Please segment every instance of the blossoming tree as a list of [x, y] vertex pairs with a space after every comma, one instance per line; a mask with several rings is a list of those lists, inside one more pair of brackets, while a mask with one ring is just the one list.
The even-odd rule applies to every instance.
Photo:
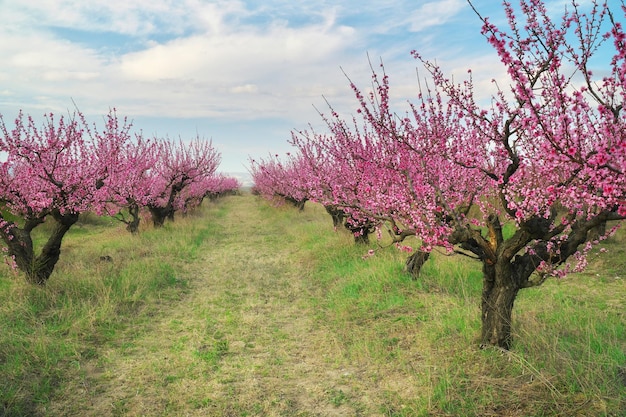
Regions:
[[[41, 285], [45, 284], [59, 258], [62, 239], [72, 225], [77, 222], [80, 214], [88, 210], [101, 212], [109, 197], [108, 182], [119, 175], [119, 166], [110, 162], [118, 159], [119, 150], [125, 146], [126, 137], [116, 133], [118, 120], [113, 110], [108, 116], [105, 128], [101, 131], [91, 131], [83, 116], [79, 113], [70, 119], [49, 114], [41, 128], [33, 119], [20, 113], [15, 120], [15, 127], [11, 130], [0, 116], [0, 151], [5, 152], [6, 158], [0, 165], [0, 199], [4, 207], [0, 218], [0, 236], [6, 246], [7, 255], [26, 276], [29, 282]], [[36, 255], [31, 232], [45, 222], [53, 222], [53, 227], [40, 253]]]
[[110, 117], [107, 121], [108, 126], [104, 134], [88, 131], [89, 135], [104, 144], [115, 147], [115, 153], [112, 149], [107, 152], [101, 152], [93, 156], [98, 159], [108, 174], [103, 180], [103, 187], [100, 193], [100, 200], [105, 202], [97, 214], [106, 214], [126, 225], [127, 230], [133, 234], [137, 233], [139, 229], [141, 210], [148, 205], [153, 178], [149, 174], [151, 168], [155, 165], [158, 154], [155, 150], [157, 142], [153, 140], [146, 140], [140, 132], [132, 134], [131, 130], [132, 126], [125, 118], [121, 126], [119, 119]]
[[388, 190], [394, 184], [383, 184], [386, 178], [381, 176], [381, 168], [389, 164], [389, 158], [379, 155], [382, 148], [366, 124], [360, 126], [355, 118], [350, 123], [343, 120], [332, 110], [330, 119], [322, 114], [330, 133], [321, 135], [311, 129], [292, 133], [291, 144], [298, 148], [298, 156], [301, 161], [300, 167], [301, 182], [306, 184], [311, 199], [323, 205], [331, 216], [335, 227], [342, 223], [345, 218], [344, 226], [354, 235], [356, 243], [369, 243], [369, 235], [374, 232], [381, 222], [383, 213], [375, 209], [365, 211], [362, 202], [370, 201], [377, 190]]
[[[449, 251], [459, 251], [478, 259], [483, 265], [482, 322], [482, 344], [511, 348], [511, 320], [514, 302], [520, 289], [539, 286], [550, 276], [562, 276], [585, 267], [587, 253], [598, 240], [597, 230], [626, 218], [626, 139], [623, 106], [626, 96], [626, 34], [608, 4], [595, 5], [585, 14], [574, 3], [558, 22], [550, 18], [542, 0], [520, 0], [520, 17], [510, 3], [504, 2], [510, 30], [503, 31], [478, 14], [483, 23], [482, 31], [507, 70], [509, 81], [508, 89], [497, 87], [489, 105], [483, 105], [476, 94], [471, 77], [459, 84], [446, 77], [441, 68], [414, 52], [430, 74], [432, 88], [425, 88], [405, 116], [395, 114], [390, 107], [388, 78], [374, 75], [374, 92], [365, 95], [352, 83], [359, 102], [360, 123], [346, 124], [335, 112], [329, 126], [337, 144], [351, 138], [340, 150], [351, 154], [352, 167], [366, 177], [349, 208], [389, 223], [397, 239], [416, 234], [422, 241], [421, 253], [427, 253], [435, 246], [443, 246]], [[607, 73], [597, 77], [591, 70], [606, 49], [613, 50], [605, 64]], [[320, 140], [330, 152], [337, 145]], [[307, 141], [295, 144], [308, 153]], [[601, 239], [615, 230], [611, 226]], [[621, 12], [626, 18], [626, 9], [622, 3]]]
[[180, 211], [185, 214], [200, 206], [205, 198], [213, 200], [221, 196], [234, 192], [239, 189], [240, 183], [236, 178], [228, 177], [222, 174], [216, 174], [209, 176], [200, 178], [196, 181], [192, 182], [189, 186], [184, 188], [175, 200], [174, 206]]
[[[499, 205], [480, 204], [485, 234], [457, 210], [446, 208], [447, 197], [442, 198], [443, 211], [452, 219], [444, 226], [448, 231], [448, 244], [459, 244], [483, 262], [482, 342], [507, 348], [511, 345], [510, 323], [514, 301], [519, 290], [539, 285], [550, 275], [565, 276], [571, 269], [582, 270], [586, 264], [586, 254], [597, 241], [592, 231], [605, 226], [608, 221], [626, 219], [626, 149], [625, 118], [622, 108], [626, 98], [625, 32], [607, 5], [594, 5], [588, 14], [582, 13], [574, 3], [558, 23], [550, 19], [544, 3], [539, 0], [520, 1], [521, 20], [510, 3], [504, 4], [510, 28], [509, 32], [502, 31], [483, 17], [482, 32], [498, 54], [509, 75], [510, 91], [498, 90], [488, 108], [479, 105], [470, 79], [460, 86], [446, 78], [440, 68], [416, 54], [430, 72], [436, 85], [446, 95], [452, 112], [462, 116], [463, 135], [441, 144], [446, 158], [469, 176], [481, 175], [492, 182], [490, 186]], [[609, 71], [606, 76], [596, 78], [590, 68], [598, 50], [610, 48], [614, 52], [605, 64]], [[502, 231], [503, 222], [514, 225], [513, 235], [506, 239]], [[621, 11], [626, 17], [626, 6]]]
[[211, 201], [223, 196], [237, 194], [239, 189], [242, 187], [242, 183], [236, 178], [227, 176], [223, 174], [217, 174], [208, 179], [205, 189], [204, 198], [209, 198]]
[[[156, 163], [150, 170], [150, 188], [147, 206], [152, 216], [153, 224], [158, 227], [163, 225], [166, 219], [173, 220], [175, 212], [185, 208], [184, 202], [194, 200], [188, 195], [184, 198], [180, 197], [182, 192], [193, 184], [201, 183], [214, 176], [221, 160], [221, 154], [213, 147], [212, 142], [199, 137], [187, 143], [180, 140], [176, 141], [164, 139], [158, 141], [158, 146], [153, 150], [155, 154], [153, 159]], [[200, 190], [194, 186], [192, 191], [199, 193], [198, 197], [211, 190], [204, 189]]]
[[309, 190], [303, 180], [306, 176], [303, 171], [304, 167], [299, 159], [288, 153], [284, 161], [280, 159], [279, 155], [271, 155], [266, 158], [254, 159], [250, 159], [250, 172], [254, 185], [254, 192], [278, 204], [288, 202], [300, 210], [303, 210], [306, 203], [309, 198]]
[[[323, 205], [332, 218], [334, 227], [345, 226], [353, 235], [356, 243], [369, 243], [369, 234], [374, 231], [378, 221], [369, 217], [352, 206], [355, 200], [354, 194], [358, 192], [364, 170], [354, 169], [353, 164], [346, 159], [351, 157], [351, 153], [335, 152], [339, 147], [329, 146], [339, 143], [333, 138], [324, 142], [332, 136], [323, 136], [307, 131], [293, 133], [292, 143], [300, 149], [297, 154], [288, 153], [284, 162], [277, 154], [265, 159], [251, 160], [250, 171], [255, 185], [253, 190], [267, 199], [280, 203], [286, 201], [303, 211], [306, 201], [310, 200]], [[344, 155], [340, 158], [335, 158], [339, 154]]]

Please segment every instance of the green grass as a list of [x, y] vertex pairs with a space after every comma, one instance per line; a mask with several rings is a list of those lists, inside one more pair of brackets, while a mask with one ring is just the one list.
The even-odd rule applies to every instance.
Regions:
[[[402, 373], [410, 366], [409, 374], [421, 388], [414, 398], [395, 399], [404, 403], [404, 409], [391, 408], [390, 415], [499, 415], [507, 410], [505, 415], [599, 415], [616, 416], [626, 412], [626, 310], [624, 303], [626, 292], [623, 276], [625, 231], [603, 244], [612, 253], [595, 256], [586, 274], [575, 274], [562, 281], [553, 280], [536, 289], [523, 290], [520, 294], [515, 306], [514, 347], [510, 354], [494, 350], [477, 350], [480, 327], [480, 300], [482, 277], [479, 263], [459, 256], [445, 256], [437, 253], [425, 264], [419, 281], [411, 281], [402, 271], [403, 255], [385, 250], [364, 261], [361, 257], [367, 249], [351, 246], [344, 237], [330, 243], [325, 236], [312, 235], [308, 247], [321, 252], [317, 278], [325, 287], [319, 300], [322, 320], [332, 324], [345, 355], [351, 360], [389, 366], [392, 362]], [[417, 368], [412, 361], [416, 350], [426, 362]]]
[[[325, 415], [442, 416], [620, 416], [626, 414], [626, 296], [624, 231], [602, 244], [609, 252], [593, 256], [588, 271], [562, 280], [548, 280], [542, 287], [521, 291], [514, 309], [514, 345], [511, 352], [479, 348], [481, 278], [480, 265], [464, 257], [434, 253], [415, 282], [402, 270], [407, 255], [392, 247], [356, 246], [346, 230], [333, 231], [331, 219], [321, 207], [308, 203], [303, 213], [286, 206], [277, 208], [250, 195], [226, 197], [157, 230], [144, 225], [139, 236], [131, 236], [120, 223], [88, 216], [66, 236], [58, 266], [44, 289], [30, 285], [8, 268], [0, 268], [0, 416], [162, 416], [177, 415], [218, 416], [314, 416]], [[375, 256], [363, 258], [370, 248], [377, 248]]]
[[[81, 361], [100, 359], [102, 347], [108, 345], [129, 349], [134, 335], [127, 329], [148, 319], [156, 301], [169, 298], [179, 298], [187, 289], [187, 281], [176, 273], [184, 260], [178, 257], [181, 243], [193, 253], [197, 236], [206, 233], [202, 225], [191, 232], [182, 229], [146, 230], [140, 237], [132, 236], [116, 223], [88, 216], [88, 221], [79, 224], [70, 230], [62, 248], [61, 260], [47, 286], [42, 288], [29, 285], [15, 272], [5, 269], [0, 281], [0, 375], [0, 415], [38, 415], [67, 378], [81, 378]], [[104, 254], [111, 256], [111, 262], [99, 259]]]

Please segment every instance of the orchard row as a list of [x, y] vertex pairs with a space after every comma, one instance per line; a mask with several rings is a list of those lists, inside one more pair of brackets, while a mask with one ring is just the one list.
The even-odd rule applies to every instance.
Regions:
[[[59, 257], [62, 238], [83, 212], [91, 212], [111, 216], [125, 223], [130, 232], [137, 233], [142, 212], [150, 213], [154, 226], [161, 226], [167, 218], [173, 220], [175, 212], [192, 210], [207, 197], [215, 197], [238, 189], [240, 185], [236, 179], [222, 176], [216, 172], [222, 157], [210, 142], [199, 138], [189, 141], [152, 138], [144, 138], [142, 133], [132, 133], [132, 124], [126, 119], [121, 119], [113, 109], [108, 114], [102, 127], [88, 123], [80, 112], [69, 118], [47, 115], [42, 127], [31, 117], [20, 113], [10, 127], [0, 115], [0, 150], [3, 160], [0, 165], [0, 198], [2, 205], [0, 216], [0, 235], [5, 245], [5, 254], [27, 277], [31, 283], [44, 284], [50, 276]], [[48, 221], [55, 224], [40, 254], [36, 254], [31, 233], [38, 226]]]
[[435, 246], [475, 258], [483, 265], [482, 344], [511, 347], [511, 311], [519, 290], [540, 285], [548, 278], [584, 268], [589, 249], [612, 232], [626, 216], [626, 117], [623, 108], [626, 101], [626, 35], [620, 22], [626, 21], [626, 6], [611, 10], [607, 4], [595, 4], [585, 13], [574, 3], [559, 20], [551, 18], [542, 0], [521, 0], [519, 9], [505, 2], [509, 28], [501, 29], [479, 14], [483, 35], [499, 56], [509, 78], [493, 84], [493, 94], [486, 100], [473, 84], [472, 71], [461, 84], [448, 77], [438, 65], [414, 51], [413, 55], [428, 75], [415, 102], [400, 114], [392, 109], [389, 79], [382, 68], [372, 73], [372, 90], [364, 91], [350, 81], [357, 103], [355, 116], [343, 117], [331, 107], [328, 115], [321, 115], [327, 126], [327, 133], [310, 130], [292, 132], [293, 152], [283, 157], [276, 155], [250, 162], [256, 191], [269, 198], [282, 197], [302, 207], [308, 199], [324, 205], [338, 226], [342, 221], [362, 241], [375, 230], [388, 230], [397, 246], [412, 251], [401, 243], [409, 236], [417, 236], [422, 245], [407, 262], [415, 276]]

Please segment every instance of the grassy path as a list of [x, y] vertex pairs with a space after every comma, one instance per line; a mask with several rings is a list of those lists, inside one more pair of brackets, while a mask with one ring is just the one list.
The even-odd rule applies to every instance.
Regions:
[[[332, 233], [331, 220], [321, 207], [309, 203], [302, 213], [290, 207], [275, 208], [248, 194], [205, 204], [197, 216], [182, 217], [158, 230], [149, 227], [137, 237], [126, 235], [121, 226], [96, 218], [72, 231], [51, 281], [44, 289], [30, 286], [7, 270], [0, 275], [0, 417], [107, 416], [411, 416], [623, 416], [626, 407], [626, 331], [624, 266], [626, 234], [622, 233], [604, 244], [610, 256], [595, 258], [587, 273], [574, 275], [565, 281], [550, 280], [538, 291], [526, 291], [518, 297], [514, 313], [515, 345], [511, 352], [477, 349], [476, 336], [480, 333], [479, 306], [482, 279], [479, 267], [471, 260], [434, 253], [417, 282], [401, 272], [405, 255], [392, 247], [376, 251], [376, 256], [362, 260], [366, 247], [356, 247], [347, 232]], [[112, 261], [98, 261], [106, 254]]]
[[[306, 258], [293, 250], [295, 238], [284, 219], [273, 223], [253, 197], [230, 198], [227, 210], [222, 210], [203, 235], [204, 239], [199, 247], [200, 260], [186, 266], [184, 273], [190, 276], [191, 289], [182, 300], [165, 304], [147, 319], [130, 326], [126, 333], [127, 342], [119, 341], [118, 345], [103, 352], [82, 387], [87, 399], [74, 407], [77, 415], [167, 416], [171, 415], [228, 416], [263, 415], [307, 416], [356, 415], [359, 411], [344, 404], [346, 381], [358, 379], [358, 371], [342, 364], [330, 335], [315, 322], [309, 293], [302, 275], [307, 273]], [[52, 406], [60, 411], [72, 405], [59, 403]], [[291, 210], [284, 215], [295, 215]]]

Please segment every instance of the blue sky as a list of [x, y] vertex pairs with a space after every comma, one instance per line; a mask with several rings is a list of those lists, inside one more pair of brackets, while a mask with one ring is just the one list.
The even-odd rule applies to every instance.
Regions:
[[[417, 95], [416, 61], [409, 54], [413, 48], [442, 65], [449, 73], [464, 75], [469, 67], [475, 71], [478, 86], [503, 75], [499, 62], [480, 34], [480, 22], [465, 0], [301, 1], [295, 0], [1, 0], [0, 55], [0, 113], [10, 122], [21, 109], [37, 118], [48, 112], [68, 114], [76, 106], [91, 119], [97, 120], [114, 106], [148, 136], [193, 138], [197, 135], [211, 140], [222, 155], [221, 172], [246, 172], [249, 158], [289, 151], [290, 130], [322, 125], [314, 107], [325, 109], [324, 96], [340, 111], [351, 112], [356, 106], [343, 71], [364, 88], [369, 84], [368, 54], [375, 62], [382, 58], [391, 80], [394, 98], [400, 102]], [[474, 0], [476, 8], [495, 22], [504, 22], [499, 0]], [[547, 2], [552, 10], [562, 11], [568, 1], [554, 0]]]

